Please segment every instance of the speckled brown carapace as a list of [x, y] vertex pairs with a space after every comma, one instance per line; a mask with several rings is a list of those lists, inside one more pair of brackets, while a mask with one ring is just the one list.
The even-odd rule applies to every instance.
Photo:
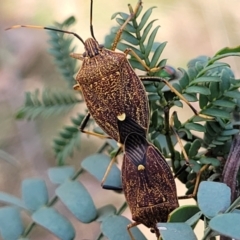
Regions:
[[[125, 148], [122, 169], [122, 184], [124, 193], [132, 214], [132, 219], [137, 223], [131, 227], [141, 223], [150, 228], [154, 229], [157, 236], [159, 236], [159, 232], [155, 225], [159, 222], [166, 222], [168, 217], [169, 213], [179, 206], [178, 201], [175, 182], [170, 168], [162, 155], [153, 145], [148, 142], [142, 134], [133, 132], [126, 137], [124, 147]], [[120, 125], [125, 123], [123, 121]]]
[[77, 75], [76, 79], [79, 84], [89, 111], [92, 116], [101, 128], [110, 136], [117, 141], [121, 143], [117, 122], [117, 116], [125, 113], [127, 117], [131, 118], [135, 121], [147, 132], [149, 119], [149, 110], [148, 101], [144, 87], [141, 81], [130, 65], [124, 53], [120, 53], [108, 50], [100, 46], [93, 38], [86, 40], [85, 45], [86, 52], [79, 59], [83, 60], [82, 66]]

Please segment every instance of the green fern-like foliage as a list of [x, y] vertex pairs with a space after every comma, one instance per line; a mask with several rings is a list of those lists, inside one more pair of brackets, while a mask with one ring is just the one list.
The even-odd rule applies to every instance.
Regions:
[[65, 162], [67, 158], [72, 157], [74, 152], [74, 149], [79, 147], [80, 145], [80, 134], [79, 127], [84, 117], [84, 115], [80, 114], [76, 117], [71, 119], [72, 125], [68, 126], [65, 126], [60, 132], [58, 137], [54, 139], [54, 143], [53, 148], [56, 155], [56, 160], [57, 158], [58, 165], [64, 165]]
[[[76, 47], [72, 45], [73, 38], [71, 36], [61, 33], [52, 31], [48, 31], [48, 33], [50, 37], [49, 41], [48, 41], [51, 47], [48, 51], [50, 54], [54, 56], [54, 61], [58, 69], [64, 78], [68, 85], [70, 89], [71, 89], [76, 82], [73, 76], [77, 71], [78, 67], [77, 68], [77, 63], [74, 59], [69, 57], [70, 53], [74, 52], [74, 51]], [[67, 19], [62, 23], [58, 23], [56, 22], [53, 27], [61, 30], [63, 29], [67, 29], [72, 26], [75, 22], [75, 18], [74, 17], [70, 17]]]
[[64, 113], [68, 112], [77, 104], [81, 102], [83, 102], [71, 91], [59, 91], [47, 89], [43, 90], [43, 91], [40, 98], [39, 94], [40, 96], [40, 92], [38, 89], [33, 92], [34, 93], [28, 92], [25, 93], [25, 102], [23, 107], [19, 109], [16, 115], [16, 119], [21, 119], [25, 118], [26, 119], [33, 120], [40, 116], [46, 118], [53, 115], [59, 115], [60, 113]]

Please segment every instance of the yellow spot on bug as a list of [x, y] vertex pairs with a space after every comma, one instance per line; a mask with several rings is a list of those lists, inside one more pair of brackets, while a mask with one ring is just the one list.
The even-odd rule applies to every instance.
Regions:
[[140, 164], [139, 166], [138, 164], [138, 171], [142, 171], [146, 168], [144, 166]]
[[122, 114], [117, 116], [118, 120], [123, 121], [125, 120], [126, 116], [125, 112], [124, 114], [123, 112]]

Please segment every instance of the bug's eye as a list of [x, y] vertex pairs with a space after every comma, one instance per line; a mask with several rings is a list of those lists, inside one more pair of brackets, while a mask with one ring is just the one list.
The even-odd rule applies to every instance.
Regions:
[[104, 46], [103, 44], [99, 44], [99, 46], [101, 49], [105, 47]]
[[85, 52], [82, 54], [84, 58], [85, 56], [86, 58], [86, 52]]
[[151, 233], [155, 233], [155, 231], [152, 227], [150, 230]]

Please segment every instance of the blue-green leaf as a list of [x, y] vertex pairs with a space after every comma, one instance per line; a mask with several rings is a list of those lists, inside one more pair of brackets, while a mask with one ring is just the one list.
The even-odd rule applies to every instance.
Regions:
[[196, 102], [198, 100], [195, 94], [193, 94], [183, 93], [182, 95], [190, 102]]
[[[118, 216], [114, 215], [112, 216], [110, 216], [103, 221], [101, 225], [101, 229], [104, 235], [110, 240], [131, 240], [129, 233], [128, 235], [127, 226], [132, 222], [126, 218], [122, 216]], [[133, 227], [135, 228], [131, 228], [131, 232], [136, 240], [147, 240], [146, 238], [140, 231], [137, 227]]]
[[215, 108], [208, 108], [210, 109], [205, 109], [201, 111], [201, 113], [207, 115], [215, 117], [219, 117], [224, 119], [228, 119], [230, 118], [230, 114], [224, 110]]
[[186, 123], [185, 126], [187, 129], [196, 131], [201, 132], [205, 132], [206, 131], [204, 126], [200, 125], [202, 124], [194, 123]]
[[87, 223], [92, 222], [97, 216], [97, 211], [93, 201], [90, 195], [86, 189], [80, 182], [76, 181], [67, 181], [64, 183], [56, 189], [56, 194], [64, 204], [72, 213], [76, 218], [82, 222]]
[[159, 45], [156, 50], [155, 50], [150, 64], [150, 68], [151, 68], [155, 67], [161, 55], [163, 50], [165, 47], [167, 43], [168, 42], [164, 42], [160, 44]]
[[0, 202], [1, 202], [14, 205], [21, 208], [28, 210], [27, 206], [24, 203], [21, 199], [17, 198], [16, 197], [6, 193], [2, 192], [0, 192]]
[[240, 99], [240, 92], [236, 90], [232, 91], [228, 91], [224, 92], [224, 94], [223, 95], [227, 97], [229, 97], [235, 99]]
[[240, 214], [236, 213], [229, 213], [225, 214], [222, 214], [217, 216], [210, 220], [209, 224], [210, 228], [214, 230], [222, 235], [229, 237], [232, 239], [240, 239], [240, 230], [239, 226], [240, 220]]
[[188, 152], [189, 158], [195, 157], [197, 154], [201, 146], [201, 141], [198, 139], [196, 139], [191, 145], [191, 146]]
[[188, 224], [184, 223], [158, 223], [157, 226], [161, 234], [162, 239], [165, 240], [197, 240], [197, 239], [192, 229]]
[[229, 129], [231, 130], [226, 130], [221, 133], [221, 136], [229, 136], [234, 135], [240, 132], [239, 131], [238, 129]]
[[[169, 216], [168, 222], [184, 222], [186, 221], [200, 211], [199, 208], [195, 205], [183, 205], [185, 206], [181, 206], [173, 211]], [[198, 218], [196, 221], [197, 221], [200, 219]], [[192, 223], [195, 224], [196, 222]]]
[[155, 27], [150, 36], [148, 40], [148, 41], [145, 52], [145, 57], [148, 57], [150, 52], [151, 52], [153, 45], [154, 40], [156, 36], [158, 30], [160, 26], [156, 26], [158, 27]]
[[230, 108], [234, 108], [236, 105], [236, 103], [232, 101], [228, 100], [221, 99], [217, 100], [211, 103], [214, 104], [212, 105], [223, 107]]
[[232, 48], [226, 47], [218, 51], [214, 56], [222, 55], [230, 53], [235, 53], [240, 52], [240, 46], [239, 46]]
[[190, 81], [190, 85], [194, 85], [199, 83], [203, 83], [216, 82], [220, 82], [220, 78], [217, 76], [202, 76], [204, 77], [200, 77], [195, 79], [191, 82]]
[[104, 206], [98, 209], [98, 218], [95, 220], [101, 222], [106, 218], [112, 215], [115, 215], [117, 210], [116, 210], [115, 206], [114, 206], [110, 204], [105, 206]]
[[186, 93], [199, 93], [205, 95], [210, 95], [211, 93], [209, 89], [210, 88], [208, 88], [204, 86], [190, 86], [192, 87], [188, 87], [186, 90]]
[[[83, 168], [84, 169], [94, 176], [98, 181], [101, 181], [111, 160], [109, 157], [103, 154], [95, 154], [89, 156], [83, 160], [81, 164]], [[111, 169], [105, 182], [104, 185], [113, 186], [111, 187], [122, 188], [121, 173], [118, 167], [114, 164]]]
[[152, 9], [157, 7], [154, 6], [150, 8], [143, 14], [143, 15], [140, 22], [137, 30], [140, 31], [141, 31], [143, 27], [144, 27], [150, 16], [152, 12]]
[[187, 88], [185, 87], [188, 86], [189, 82], [189, 78], [187, 72], [186, 73], [185, 69], [181, 68], [179, 68], [180, 71], [183, 75], [179, 81], [179, 83], [182, 89], [183, 89]]
[[22, 196], [23, 200], [26, 205], [31, 211], [35, 211], [42, 206], [48, 203], [48, 193], [45, 181], [41, 179], [25, 179], [22, 183]]
[[36, 223], [42, 226], [47, 229], [60, 239], [65, 240], [73, 240], [75, 236], [75, 231], [72, 225], [69, 220], [58, 212], [53, 208], [51, 208], [43, 207], [33, 213], [32, 218]]
[[122, 35], [122, 39], [123, 39], [129, 43], [136, 46], [139, 45], [139, 40], [131, 34], [129, 32], [123, 31]]
[[[124, 31], [135, 33], [136, 33], [136, 29], [130, 24], [129, 23], [125, 26]], [[116, 19], [117, 23], [121, 26], [125, 23], [125, 19], [117, 18]]]
[[155, 19], [150, 22], [148, 24], [145, 28], [143, 32], [142, 36], [140, 40], [143, 44], [148, 34], [151, 29], [153, 24], [157, 19]]
[[64, 166], [60, 167], [56, 167], [48, 169], [48, 175], [52, 183], [59, 184], [61, 184], [68, 179], [69, 179], [74, 176], [74, 172], [75, 172], [74, 168], [70, 166]]
[[19, 239], [20, 235], [23, 233], [24, 229], [24, 227], [21, 218], [20, 213], [18, 209], [14, 207], [2, 207], [4, 208], [0, 208], [0, 233], [2, 237], [3, 240], [14, 240]]
[[220, 162], [217, 158], [203, 157], [202, 159], [201, 157], [199, 161], [203, 164], [210, 164], [214, 166], [220, 166]]
[[217, 182], [206, 181], [202, 181], [199, 186], [198, 194], [197, 195], [198, 203], [199, 207], [206, 217], [211, 218], [217, 215], [218, 214], [223, 212], [230, 206], [231, 202], [231, 191], [229, 187], [226, 184]]

